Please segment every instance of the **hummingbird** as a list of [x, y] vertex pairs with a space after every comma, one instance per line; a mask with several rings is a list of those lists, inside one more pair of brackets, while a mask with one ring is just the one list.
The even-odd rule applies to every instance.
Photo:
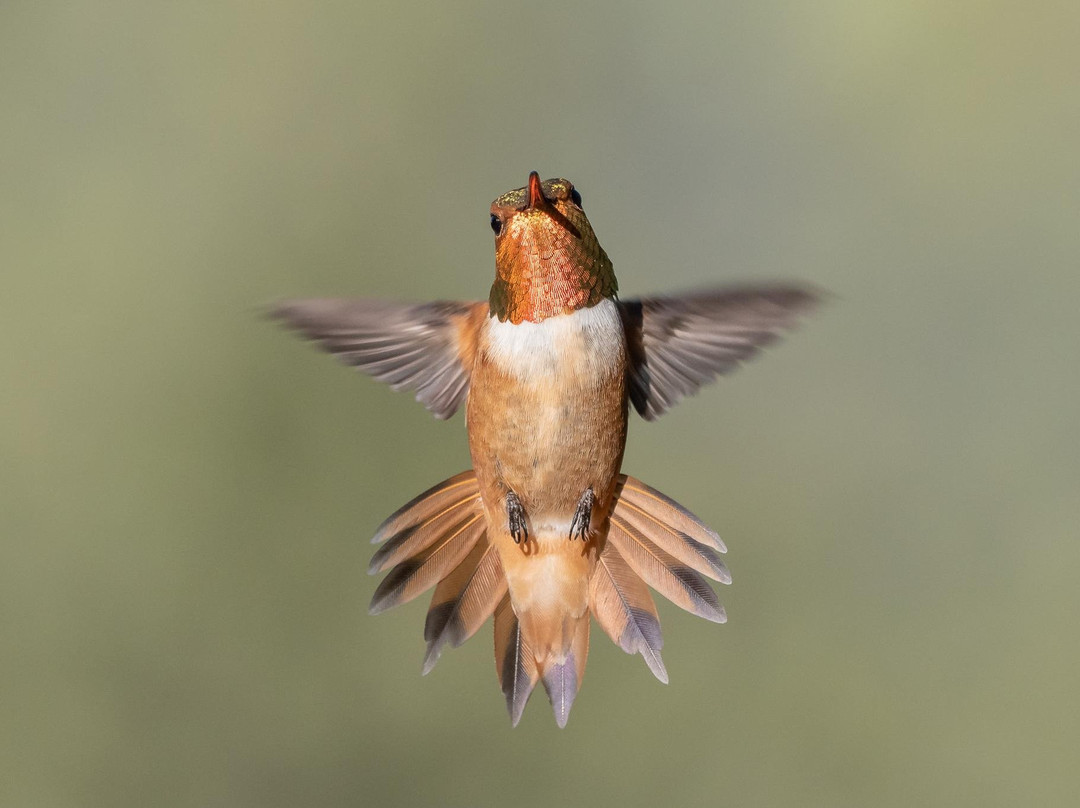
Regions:
[[500, 195], [489, 208], [495, 248], [495, 277], [487, 301], [406, 303], [367, 299], [297, 299], [280, 302], [270, 313], [346, 363], [399, 390], [408, 388], [440, 420], [464, 407], [472, 467], [434, 486], [395, 511], [375, 531], [370, 574], [387, 573], [374, 593], [369, 611], [379, 613], [434, 589], [424, 626], [426, 675], [446, 648], [462, 645], [494, 614], [495, 665], [512, 724], [516, 726], [537, 683], [544, 685], [559, 727], [565, 726], [584, 674], [592, 619], [624, 652], [641, 654], [654, 677], [667, 684], [660, 623], [650, 588], [695, 615], [720, 624], [727, 619], [709, 580], [727, 584], [732, 580], [719, 555], [727, 551], [718, 534], [673, 499], [621, 471], [630, 408], [650, 422], [713, 379], [731, 371], [795, 324], [819, 296], [798, 282], [705, 289], [681, 295], [620, 299], [613, 266], [586, 216], [579, 191], [565, 178], [542, 180], [534, 170], [525, 186]]

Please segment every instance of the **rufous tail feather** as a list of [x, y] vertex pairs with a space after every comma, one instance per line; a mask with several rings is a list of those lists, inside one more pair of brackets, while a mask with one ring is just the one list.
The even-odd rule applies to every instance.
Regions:
[[438, 584], [433, 595], [425, 624], [424, 638], [428, 643], [422, 673], [426, 675], [433, 668], [445, 646], [458, 647], [471, 637], [491, 615], [507, 592], [507, 581], [496, 549], [485, 537], [479, 540], [465, 559]]
[[523, 559], [532, 587], [527, 594], [519, 587], [515, 604], [497, 546], [489, 540], [476, 476], [468, 470], [428, 490], [390, 516], [377, 531], [375, 541], [384, 542], [371, 562], [372, 573], [390, 569], [371, 600], [374, 613], [408, 601], [435, 585], [425, 625], [426, 654], [422, 672], [429, 672], [446, 646], [458, 647], [494, 613], [495, 663], [513, 726], [517, 724], [537, 683], [543, 683], [559, 726], [564, 727], [583, 679], [588, 654], [590, 613], [610, 639], [627, 653], [640, 653], [655, 677], [666, 683], [669, 679], [661, 655], [663, 643], [659, 619], [649, 586], [687, 611], [718, 623], [727, 619], [707, 579], [729, 584], [731, 578], [719, 557], [727, 549], [717, 535], [686, 509], [633, 477], [619, 476], [607, 535], [589, 578], [574, 574], [572, 562], [539, 562], [544, 553]]

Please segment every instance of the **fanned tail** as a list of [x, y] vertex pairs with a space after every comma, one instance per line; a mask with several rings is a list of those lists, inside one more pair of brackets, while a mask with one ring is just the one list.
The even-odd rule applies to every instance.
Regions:
[[538, 681], [543, 683], [559, 727], [565, 727], [573, 704], [583, 679], [588, 652], [590, 622], [588, 611], [577, 617], [556, 613], [541, 614], [527, 612], [520, 618], [514, 611], [508, 594], [500, 604], [495, 616], [495, 658], [497, 671], [513, 725], [517, 725], [527, 702]]
[[537, 536], [533, 554], [523, 554], [516, 545], [501, 546], [490, 538], [476, 475], [468, 470], [428, 490], [391, 515], [376, 532], [375, 542], [382, 542], [369, 567], [375, 573], [390, 569], [372, 598], [371, 611], [376, 613], [408, 601], [435, 585], [425, 625], [426, 654], [422, 672], [429, 673], [445, 648], [461, 646], [494, 613], [495, 663], [512, 722], [516, 726], [536, 685], [542, 682], [559, 726], [564, 727], [583, 679], [589, 647], [590, 613], [613, 642], [628, 653], [640, 653], [653, 674], [665, 684], [669, 679], [661, 655], [663, 637], [649, 586], [685, 610], [718, 623], [727, 620], [708, 579], [730, 584], [730, 577], [719, 556], [727, 550], [717, 535], [686, 509], [635, 478], [619, 475], [606, 538], [597, 557], [570, 545], [566, 537]]

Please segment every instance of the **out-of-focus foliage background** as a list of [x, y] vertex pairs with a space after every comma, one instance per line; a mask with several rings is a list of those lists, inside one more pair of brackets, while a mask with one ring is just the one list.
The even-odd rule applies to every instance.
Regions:
[[[693, 805], [1074, 805], [1080, 802], [1077, 572], [1080, 567], [1080, 90], [1080, 15], [1074, 2], [831, 2], [812, 3], [4, 3], [0, 10], [0, 379], [0, 584], [2, 803], [9, 806]], [[735, 584], [722, 592], [731, 622], [721, 628], [663, 608], [670, 687], [596, 633], [584, 687], [567, 730], [558, 732], [541, 691], [512, 732], [491, 664], [489, 628], [421, 679], [423, 602], [370, 619], [367, 538], [389, 510], [468, 464], [462, 418], [438, 424], [410, 399], [353, 374], [258, 317], [259, 306], [284, 295], [338, 294], [424, 299], [485, 297], [494, 270], [487, 204], [534, 170], [575, 180], [627, 296], [739, 280], [799, 277], [832, 291], [833, 302], [780, 348], [650, 425], [634, 419], [625, 468], [691, 507], [727, 539]]]

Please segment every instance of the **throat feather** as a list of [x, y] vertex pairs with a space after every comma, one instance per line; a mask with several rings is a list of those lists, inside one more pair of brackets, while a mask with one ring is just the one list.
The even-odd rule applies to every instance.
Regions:
[[501, 321], [493, 314], [488, 321], [483, 350], [489, 360], [505, 373], [527, 383], [548, 384], [555, 379], [575, 379], [587, 386], [605, 383], [615, 374], [623, 372], [625, 360], [625, 339], [617, 306], [612, 299], [603, 299], [594, 305], [565, 314], [548, 317], [539, 322], [525, 321], [516, 324], [511, 321]]
[[611, 261], [594, 237], [581, 240], [574, 239], [564, 230], [535, 232], [524, 229], [519, 233], [513, 227], [498, 245], [496, 253], [496, 277], [489, 294], [489, 313], [500, 320], [517, 324], [528, 321], [533, 323], [593, 306], [616, 295], [618, 287]]

